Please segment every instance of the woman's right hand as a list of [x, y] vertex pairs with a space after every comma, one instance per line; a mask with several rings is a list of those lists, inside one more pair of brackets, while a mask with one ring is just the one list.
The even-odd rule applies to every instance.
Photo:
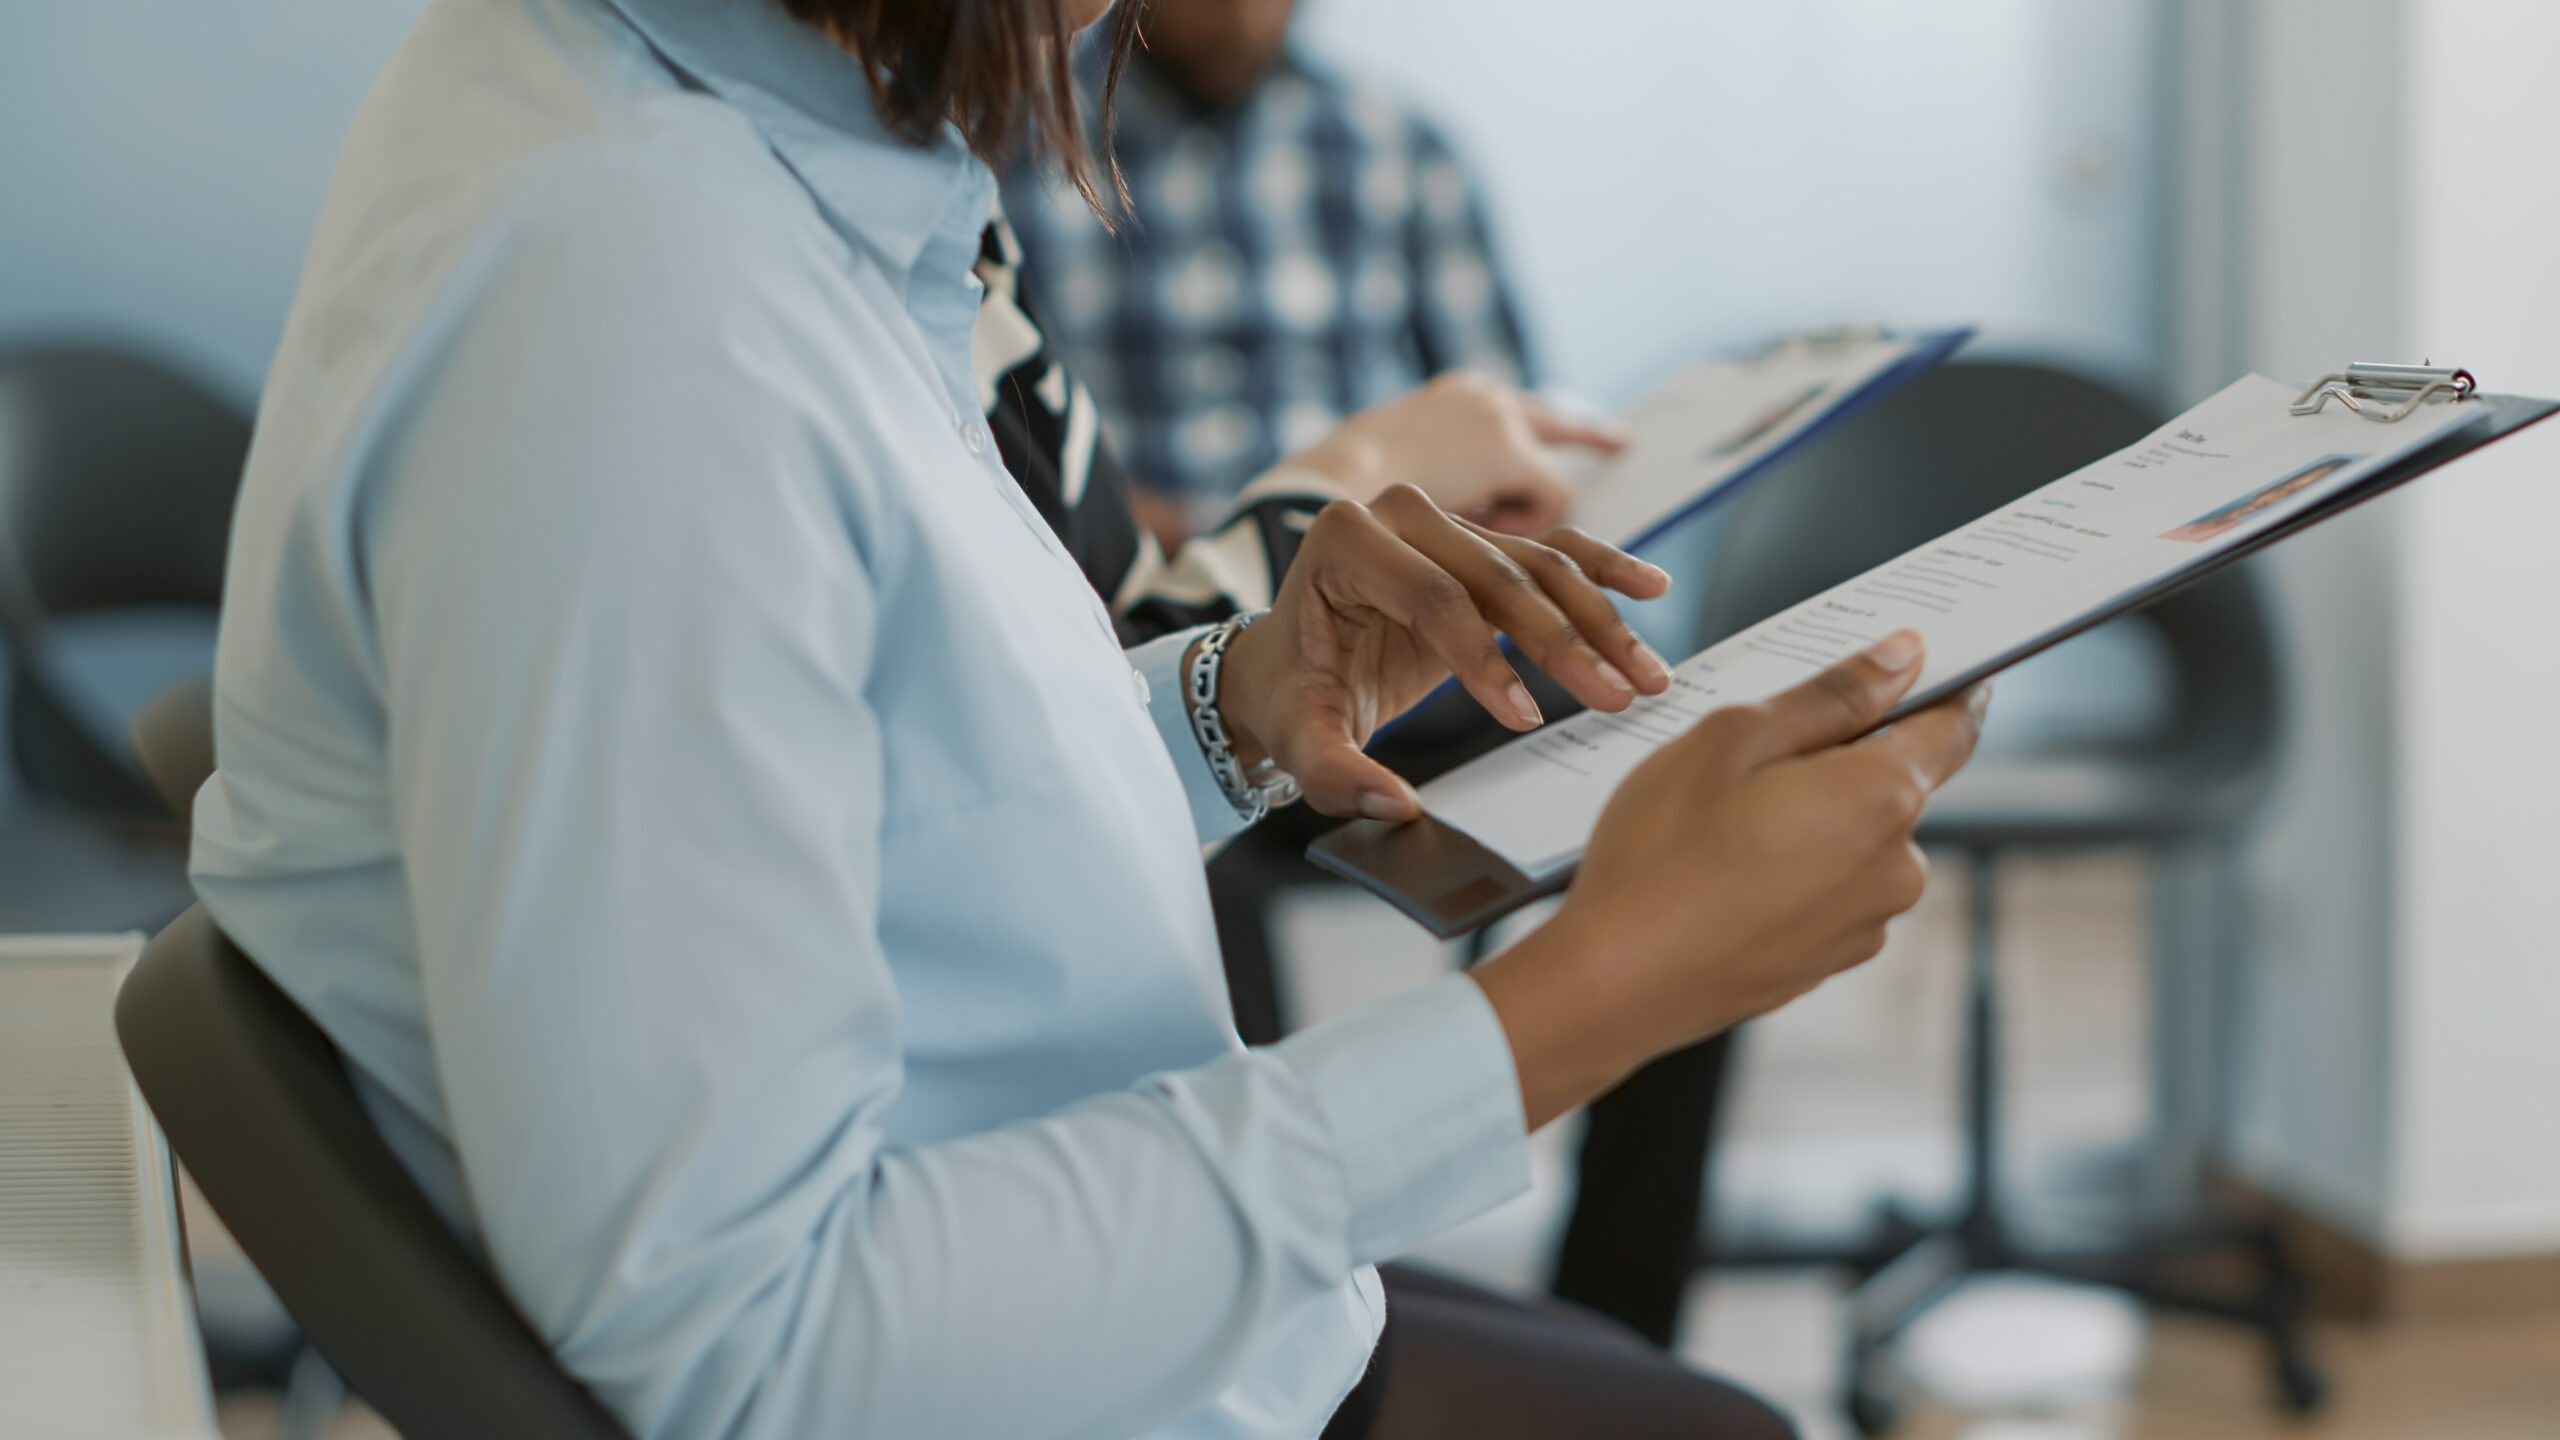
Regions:
[[1599, 821], [1564, 905], [1547, 925], [1473, 972], [1510, 1038], [1530, 1129], [1607, 1090], [1643, 1062], [1786, 1003], [1881, 950], [1887, 921], [1918, 903], [1928, 867], [1911, 837], [1928, 796], [1970, 758], [1989, 691], [1984, 684], [1863, 740], [1921, 673], [1920, 638], [1904, 631], [1765, 702], [1717, 710], [1651, 756], [1622, 783]]

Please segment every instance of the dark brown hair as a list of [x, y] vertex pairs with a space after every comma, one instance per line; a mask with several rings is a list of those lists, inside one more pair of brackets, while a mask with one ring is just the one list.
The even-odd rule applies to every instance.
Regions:
[[[1094, 162], [1077, 106], [1070, 55], [1074, 36], [1062, 0], [780, 0], [790, 14], [824, 31], [863, 62], [881, 117], [895, 133], [924, 145], [946, 119], [956, 124], [974, 153], [998, 165], [1030, 146], [1055, 161], [1089, 205], [1109, 219], [1093, 178]], [[1143, 0], [1118, 0], [1101, 107], [1101, 144], [1113, 195], [1124, 209], [1128, 200], [1116, 161], [1109, 159], [1113, 100], [1138, 29]]]

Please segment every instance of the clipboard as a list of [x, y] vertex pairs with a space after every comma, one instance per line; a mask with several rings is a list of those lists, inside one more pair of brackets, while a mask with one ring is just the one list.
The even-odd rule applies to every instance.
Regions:
[[[1604, 535], [1598, 537], [1638, 555], [1664, 537], [1680, 529], [1706, 511], [1740, 495], [1760, 478], [1953, 356], [1977, 334], [1971, 325], [1917, 332], [1903, 337], [1913, 346], [1909, 352], [1850, 391], [1833, 399], [1813, 420], [1716, 485], [1622, 539]], [[1865, 341], [1895, 338], [1884, 326], [1861, 326], [1809, 331], [1782, 337], [1738, 358], [1740, 363], [1803, 354], [1815, 355]]]
[[[2239, 560], [2560, 412], [2560, 401], [2480, 393], [2467, 371], [2427, 367], [2359, 365], [2323, 378], [2294, 401], [2293, 414], [2313, 414], [2334, 401], [2376, 423], [2390, 424], [2431, 402], [2482, 406], [2483, 418], [2377, 468], [2346, 488], [2190, 564], [2159, 575], [2102, 607], [2070, 618], [2030, 640], [1905, 698], [1877, 729], [2110, 620], [2164, 598]], [[1306, 854], [1318, 868], [1368, 888], [1441, 939], [1459, 937], [1568, 886], [1578, 866], [1570, 863], [1544, 876], [1532, 876], [1458, 828], [1428, 814], [1409, 822], [1351, 821], [1317, 838]]]

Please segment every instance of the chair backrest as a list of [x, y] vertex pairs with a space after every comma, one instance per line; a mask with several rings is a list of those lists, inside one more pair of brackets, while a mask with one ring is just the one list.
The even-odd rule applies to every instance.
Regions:
[[152, 797], [110, 736], [98, 735], [68, 700], [47, 659], [46, 623], [58, 616], [120, 607], [218, 606], [231, 513], [251, 437], [248, 416], [184, 376], [143, 357], [105, 350], [56, 347], [0, 357], [0, 641], [5, 641], [13, 674], [10, 728], [17, 766], [35, 790], [86, 808], [150, 813]]
[[170, 1144], [227, 1227], [321, 1353], [400, 1433], [414, 1440], [628, 1440], [619, 1424], [562, 1370], [489, 1273], [451, 1231], [374, 1128], [327, 1037], [196, 906], [152, 941], [116, 999], [116, 1027], [130, 1067]]
[[216, 605], [220, 598], [229, 522], [250, 440], [249, 417], [194, 381], [146, 358], [102, 349], [50, 349], [0, 357], [0, 556], [14, 600], [40, 617], [128, 605]]
[[[1792, 460], [1734, 504], [1706, 585], [1701, 634], [1721, 639], [2137, 440], [2157, 427], [2156, 415], [2104, 385], [2057, 369], [2029, 364], [1961, 363], [1940, 367]], [[2199, 776], [2263, 772], [2279, 724], [2275, 644], [2254, 567], [2244, 561], [2114, 623], [2154, 627], [2165, 643], [2176, 685], [2172, 720], [2143, 747], [2185, 757]], [[2242, 791], [2225, 785], [2218, 792], [2237, 805]]]
[[154, 791], [180, 823], [191, 827], [194, 798], [215, 769], [211, 677], [196, 676], [178, 680], [153, 698], [137, 714], [128, 733], [133, 753]]

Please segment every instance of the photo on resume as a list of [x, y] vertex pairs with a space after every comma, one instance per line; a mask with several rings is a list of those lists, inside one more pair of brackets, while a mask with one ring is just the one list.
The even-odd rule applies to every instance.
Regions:
[[2366, 457], [2359, 455], [2334, 454], [2320, 459], [2276, 481], [2164, 533], [2160, 538], [2173, 541], [2200, 542], [2218, 538], [2261, 516]]

